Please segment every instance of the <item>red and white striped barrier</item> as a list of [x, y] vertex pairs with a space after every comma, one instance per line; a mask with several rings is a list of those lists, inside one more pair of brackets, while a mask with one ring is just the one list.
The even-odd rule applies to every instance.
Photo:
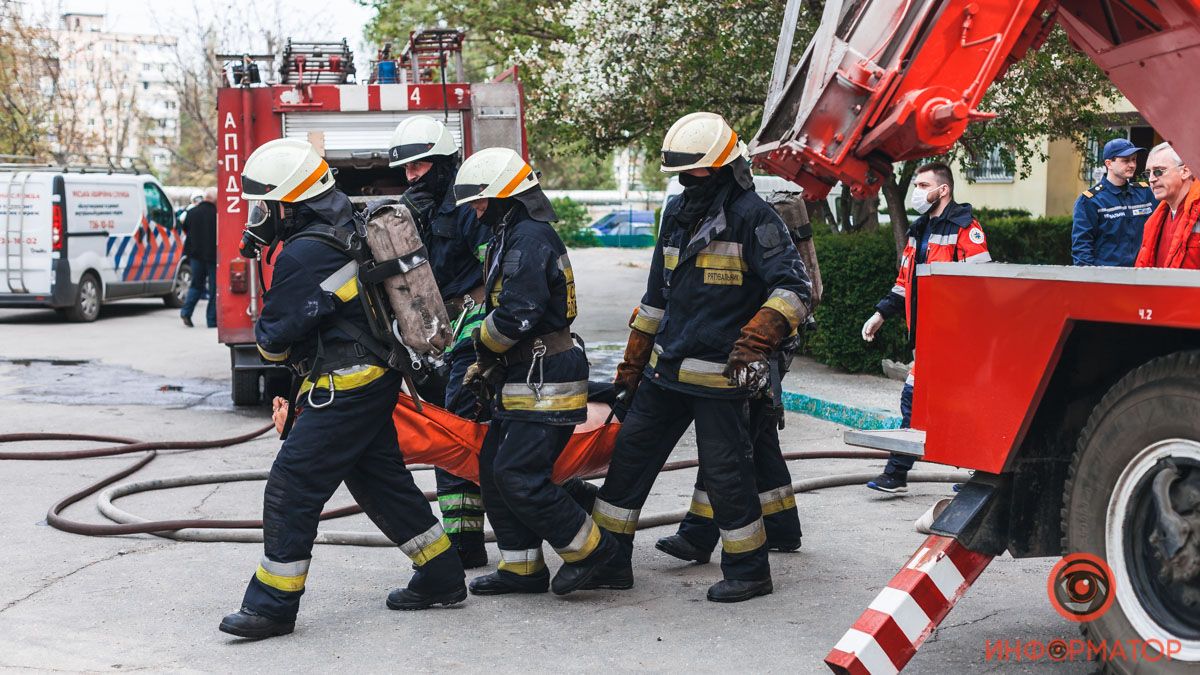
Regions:
[[892, 675], [902, 670], [913, 657], [918, 649], [992, 560], [993, 556], [972, 552], [952, 538], [932, 534], [897, 575], [885, 587], [826, 657], [825, 662], [835, 673], [859, 675]]

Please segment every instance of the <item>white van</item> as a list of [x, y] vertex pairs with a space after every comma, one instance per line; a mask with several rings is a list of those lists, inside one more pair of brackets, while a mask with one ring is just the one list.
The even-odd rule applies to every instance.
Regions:
[[103, 303], [126, 298], [161, 297], [169, 307], [180, 307], [190, 284], [190, 268], [184, 264], [184, 234], [178, 230], [173, 210], [160, 184], [152, 175], [144, 174], [0, 164], [0, 307], [52, 307], [70, 321], [95, 321]]

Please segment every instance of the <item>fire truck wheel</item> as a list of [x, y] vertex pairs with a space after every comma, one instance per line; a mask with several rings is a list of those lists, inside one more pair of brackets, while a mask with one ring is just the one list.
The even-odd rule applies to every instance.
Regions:
[[258, 370], [233, 370], [231, 377], [231, 396], [235, 406], [250, 406], [257, 405], [262, 401], [260, 383], [262, 376], [262, 372]]
[[77, 291], [76, 299], [72, 306], [65, 308], [64, 315], [70, 322], [91, 322], [96, 320], [99, 316], [101, 301], [101, 287], [98, 279], [91, 271], [82, 275]]
[[[1195, 673], [1200, 665], [1200, 352], [1187, 351], [1155, 359], [1130, 372], [1108, 391], [1091, 415], [1081, 435], [1066, 484], [1063, 511], [1063, 554], [1090, 553], [1104, 561], [1109, 569], [1083, 573], [1096, 582], [1079, 588], [1102, 588], [1102, 596], [1115, 596], [1108, 609], [1081, 625], [1089, 641], [1122, 641], [1125, 658], [1109, 658], [1107, 668], [1114, 672]], [[1104, 606], [1086, 595], [1072, 607], [1081, 612]]]
[[170, 308], [181, 308], [185, 302], [187, 293], [191, 285], [192, 275], [190, 265], [186, 264], [180, 264], [175, 276], [170, 292], [163, 296], [163, 300], [165, 305]]

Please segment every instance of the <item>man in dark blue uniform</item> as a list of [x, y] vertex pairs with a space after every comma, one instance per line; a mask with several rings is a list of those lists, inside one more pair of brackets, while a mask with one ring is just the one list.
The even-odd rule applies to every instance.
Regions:
[[[389, 154], [389, 166], [403, 168], [409, 187], [401, 199], [415, 219], [441, 294], [455, 328], [452, 347], [448, 355], [449, 377], [431, 377], [418, 384], [418, 393], [462, 417], [478, 417], [480, 405], [474, 394], [462, 386], [462, 379], [475, 357], [470, 335], [481, 323], [484, 311], [482, 254], [491, 232], [476, 219], [474, 209], [467, 205], [456, 206], [452, 188], [459, 165], [459, 146], [444, 124], [426, 115], [404, 119], [395, 129]], [[435, 472], [438, 498], [446, 530], [466, 569], [481, 567], [488, 563], [483, 537], [484, 512], [481, 492], [478, 485], [438, 468]]]
[[1144, 225], [1157, 203], [1147, 183], [1133, 180], [1137, 167], [1137, 153], [1143, 150], [1122, 137], [1105, 143], [1103, 154], [1106, 173], [1098, 183], [1085, 190], [1075, 202], [1072, 232], [1072, 258], [1076, 266], [1110, 266], [1133, 267], [1141, 243]]
[[634, 534], [641, 509], [664, 462], [694, 420], [702, 479], [721, 538], [723, 579], [708, 590], [708, 600], [733, 603], [773, 592], [762, 513], [754, 477], [748, 399], [768, 384], [769, 357], [791, 333], [804, 324], [810, 310], [810, 285], [798, 254], [780, 217], [753, 191], [753, 178], [736, 135], [721, 116], [702, 112], [683, 116], [668, 132], [663, 145], [662, 170], [680, 172], [685, 191], [666, 205], [642, 304], [633, 322], [624, 360], [617, 369], [616, 385], [629, 395], [637, 391], [620, 430], [609, 471], [593, 508], [593, 519], [620, 542], [619, 552], [585, 587], [621, 589], [633, 586], [631, 563]]
[[273, 277], [254, 331], [260, 354], [269, 361], [286, 363], [304, 378], [294, 407], [296, 419], [270, 471], [264, 494], [264, 555], [245, 592], [241, 610], [225, 617], [219, 630], [244, 638], [262, 638], [291, 633], [304, 589], [321, 509], [342, 482], [376, 525], [410, 557], [416, 570], [408, 586], [389, 593], [387, 607], [410, 610], [461, 602], [466, 596], [463, 568], [446, 535], [402, 461], [392, 415], [401, 386], [401, 374], [386, 367], [380, 344], [373, 342], [367, 311], [358, 294], [357, 263], [348, 251], [354, 216], [349, 199], [336, 188], [328, 165], [306, 141], [279, 138], [260, 147], [247, 160], [241, 180], [249, 214], [242, 253], [256, 258], [259, 247], [287, 242], [274, 261]]
[[[472, 594], [543, 593], [549, 587], [559, 595], [579, 589], [615, 551], [614, 539], [602, 532], [568, 492], [551, 480], [552, 466], [569, 439], [575, 425], [586, 420], [588, 362], [569, 329], [577, 313], [573, 272], [565, 247], [549, 223], [557, 219], [530, 166], [515, 152], [506, 148], [488, 148], [468, 157], [458, 173], [454, 190], [460, 204], [471, 204], [479, 217], [494, 233], [486, 251], [486, 316], [476, 335], [477, 361], [469, 368], [464, 382], [492, 400], [492, 420], [480, 454], [480, 479], [488, 517], [495, 531], [501, 557], [497, 571], [471, 580]], [[548, 541], [564, 561], [552, 583], [542, 555], [542, 540]]]

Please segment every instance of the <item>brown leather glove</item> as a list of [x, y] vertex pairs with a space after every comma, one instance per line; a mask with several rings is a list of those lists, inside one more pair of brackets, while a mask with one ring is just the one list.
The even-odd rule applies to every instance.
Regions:
[[476, 356], [476, 361], [469, 366], [463, 378], [463, 386], [474, 393], [480, 401], [489, 399], [491, 394], [503, 384], [505, 374], [501, 356], [486, 347], [480, 337], [480, 328], [475, 328], [472, 334]]
[[[631, 329], [622, 361], [618, 366], [614, 380], [618, 397], [626, 401], [634, 394], [641, 380], [644, 368], [649, 361], [655, 337], [636, 329]], [[636, 309], [630, 323], [637, 314]]]
[[769, 378], [769, 370], [768, 357], [791, 332], [791, 327], [786, 318], [779, 312], [768, 307], [762, 307], [742, 329], [740, 337], [735, 343], [723, 372], [731, 385], [756, 391], [765, 387]]

